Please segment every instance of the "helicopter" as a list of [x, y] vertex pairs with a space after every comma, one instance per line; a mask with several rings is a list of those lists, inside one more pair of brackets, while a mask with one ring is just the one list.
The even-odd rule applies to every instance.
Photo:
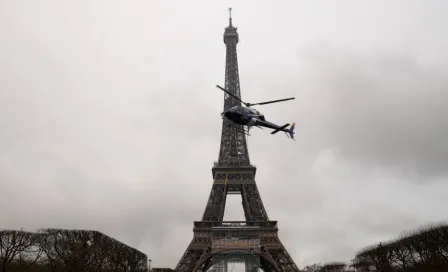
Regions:
[[257, 110], [250, 107], [256, 105], [262, 105], [286, 101], [295, 99], [294, 97], [282, 99], [263, 102], [257, 103], [247, 103], [243, 101], [239, 98], [228, 91], [224, 88], [218, 85], [215, 86], [220, 89], [237, 100], [244, 104], [247, 107], [241, 106], [235, 106], [228, 109], [221, 113], [222, 118], [226, 117], [229, 120], [233, 123], [247, 127], [247, 131], [243, 129], [247, 136], [248, 132], [251, 127], [254, 126], [261, 128], [265, 127], [275, 130], [270, 134], [275, 134], [282, 130], [287, 136], [294, 140], [294, 134], [295, 122], [288, 130], [287, 128], [290, 124], [288, 123], [281, 126], [270, 122], [266, 120], [264, 115]]

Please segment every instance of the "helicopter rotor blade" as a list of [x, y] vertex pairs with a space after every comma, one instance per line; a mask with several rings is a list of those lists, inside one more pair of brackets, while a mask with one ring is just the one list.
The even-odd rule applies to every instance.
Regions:
[[258, 105], [262, 105], [274, 103], [286, 101], [290, 100], [294, 100], [296, 98], [292, 97], [290, 98], [288, 98], [276, 100], [269, 101], [256, 103], [248, 103], [247, 102], [248, 106]]
[[226, 93], [239, 101], [245, 105], [249, 107], [248, 105], [251, 103], [247, 103], [243, 101], [239, 98], [222, 87], [218, 85], [215, 86], [217, 87]]

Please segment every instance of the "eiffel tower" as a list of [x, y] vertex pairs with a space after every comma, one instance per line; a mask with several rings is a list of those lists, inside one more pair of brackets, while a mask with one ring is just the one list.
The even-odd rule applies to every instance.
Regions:
[[[223, 117], [221, 143], [218, 161], [214, 163], [212, 170], [214, 180], [209, 198], [201, 221], [194, 222], [194, 235], [192, 240], [178, 264], [175, 271], [195, 272], [200, 271], [227, 271], [227, 263], [244, 262], [246, 271], [256, 272], [260, 268], [264, 271], [300, 271], [297, 267], [278, 237], [277, 221], [270, 221], [264, 207], [255, 181], [256, 167], [250, 164], [245, 132], [242, 126], [232, 124], [229, 120]], [[225, 28], [224, 39], [226, 46], [225, 89], [240, 98], [240, 88], [236, 46], [239, 40], [237, 28], [232, 25], [231, 7], [230, 9], [229, 26]], [[240, 194], [246, 221], [223, 222], [227, 194]], [[225, 93], [224, 100], [224, 110], [242, 103]]]

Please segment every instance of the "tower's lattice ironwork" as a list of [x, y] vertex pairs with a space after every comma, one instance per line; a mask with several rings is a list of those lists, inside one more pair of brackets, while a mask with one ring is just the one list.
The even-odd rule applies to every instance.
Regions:
[[[227, 272], [227, 262], [245, 262], [246, 271], [256, 272], [261, 267], [265, 272], [272, 271], [299, 271], [296, 265], [279, 239], [278, 234], [277, 222], [269, 220], [261, 199], [255, 180], [256, 167], [250, 164], [246, 138], [243, 128], [233, 125], [224, 117], [223, 121], [221, 141], [218, 161], [213, 164], [212, 172], [214, 181], [208, 201], [201, 221], [194, 222], [194, 235], [192, 240], [178, 264], [175, 270], [185, 272], [210, 271]], [[237, 28], [232, 25], [232, 16], [229, 17], [229, 26], [225, 28], [224, 41], [226, 48], [225, 89], [240, 98], [240, 88], [236, 46], [239, 40]], [[227, 194], [241, 194], [246, 222], [223, 222]], [[224, 98], [224, 110], [242, 103], [238, 101], [225, 93]]]

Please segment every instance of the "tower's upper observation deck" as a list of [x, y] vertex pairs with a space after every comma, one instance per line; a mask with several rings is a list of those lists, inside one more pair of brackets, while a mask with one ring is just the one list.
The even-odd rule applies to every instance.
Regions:
[[224, 42], [225, 44], [232, 43], [236, 44], [239, 40], [239, 37], [237, 32], [237, 28], [232, 25], [232, 18], [231, 14], [232, 8], [229, 8], [229, 26], [225, 28], [224, 38]]

